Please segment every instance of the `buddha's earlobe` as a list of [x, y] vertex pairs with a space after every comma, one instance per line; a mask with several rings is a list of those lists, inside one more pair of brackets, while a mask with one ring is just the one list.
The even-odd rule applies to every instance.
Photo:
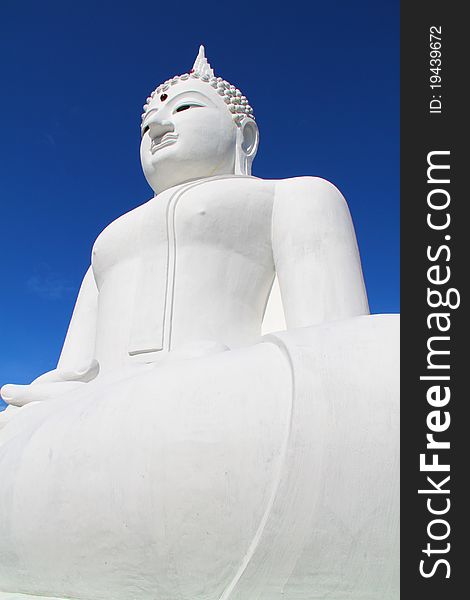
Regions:
[[237, 145], [235, 171], [236, 174], [245, 175], [251, 175], [251, 167], [257, 151], [259, 142], [259, 132], [257, 124], [253, 119], [245, 117], [238, 126], [237, 139]]

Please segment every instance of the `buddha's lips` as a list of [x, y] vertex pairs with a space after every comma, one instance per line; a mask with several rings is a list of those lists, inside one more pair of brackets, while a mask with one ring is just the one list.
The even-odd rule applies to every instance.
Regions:
[[150, 150], [152, 154], [158, 150], [162, 148], [175, 142], [178, 138], [178, 134], [171, 132], [166, 132], [162, 137], [158, 137], [152, 140]]

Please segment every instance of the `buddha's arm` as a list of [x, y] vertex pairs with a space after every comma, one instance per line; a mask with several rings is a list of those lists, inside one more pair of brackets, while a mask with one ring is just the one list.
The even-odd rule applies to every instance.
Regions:
[[98, 293], [92, 271], [90, 266], [83, 280], [78, 296], [60, 357], [58, 363], [57, 368], [42, 375], [36, 379], [29, 385], [22, 385], [8, 384], [2, 387], [1, 392], [3, 399], [11, 405], [22, 406], [30, 402], [51, 399], [91, 380], [98, 374], [99, 366], [94, 357], [95, 336], [97, 313], [97, 303]]
[[91, 365], [94, 357], [97, 320], [98, 296], [98, 292], [93, 274], [92, 267], [90, 266], [83, 280], [74, 309], [60, 357], [58, 362], [57, 369], [62, 372], [81, 372], [85, 368]]
[[273, 240], [273, 252], [287, 324], [289, 328], [307, 326], [369, 313], [369, 309], [355, 233], [348, 207], [343, 196], [332, 184], [320, 178], [303, 177], [278, 182], [274, 201], [272, 230]]

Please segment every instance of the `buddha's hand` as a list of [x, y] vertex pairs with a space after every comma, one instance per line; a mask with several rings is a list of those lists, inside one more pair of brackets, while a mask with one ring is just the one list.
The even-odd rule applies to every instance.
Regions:
[[21, 407], [32, 402], [51, 400], [85, 385], [83, 382], [56, 382], [52, 383], [37, 384], [33, 383], [28, 385], [8, 384], [4, 385], [0, 390], [0, 394], [2, 398], [7, 404], [18, 407]]
[[0, 394], [3, 400], [10, 405], [20, 407], [33, 402], [51, 400], [59, 397], [71, 391], [78, 389], [95, 378], [99, 371], [99, 363], [94, 359], [88, 366], [75, 370], [70, 370], [56, 369], [43, 374], [28, 385], [6, 384], [0, 390]]

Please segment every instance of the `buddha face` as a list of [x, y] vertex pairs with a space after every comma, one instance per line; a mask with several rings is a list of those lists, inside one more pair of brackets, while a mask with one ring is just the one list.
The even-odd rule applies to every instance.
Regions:
[[142, 124], [141, 161], [146, 179], [156, 194], [175, 185], [197, 179], [218, 175], [234, 173], [238, 141], [240, 136], [239, 129], [225, 103], [213, 88], [206, 83], [196, 79], [191, 78], [169, 87], [167, 91], [154, 96], [151, 101]]

